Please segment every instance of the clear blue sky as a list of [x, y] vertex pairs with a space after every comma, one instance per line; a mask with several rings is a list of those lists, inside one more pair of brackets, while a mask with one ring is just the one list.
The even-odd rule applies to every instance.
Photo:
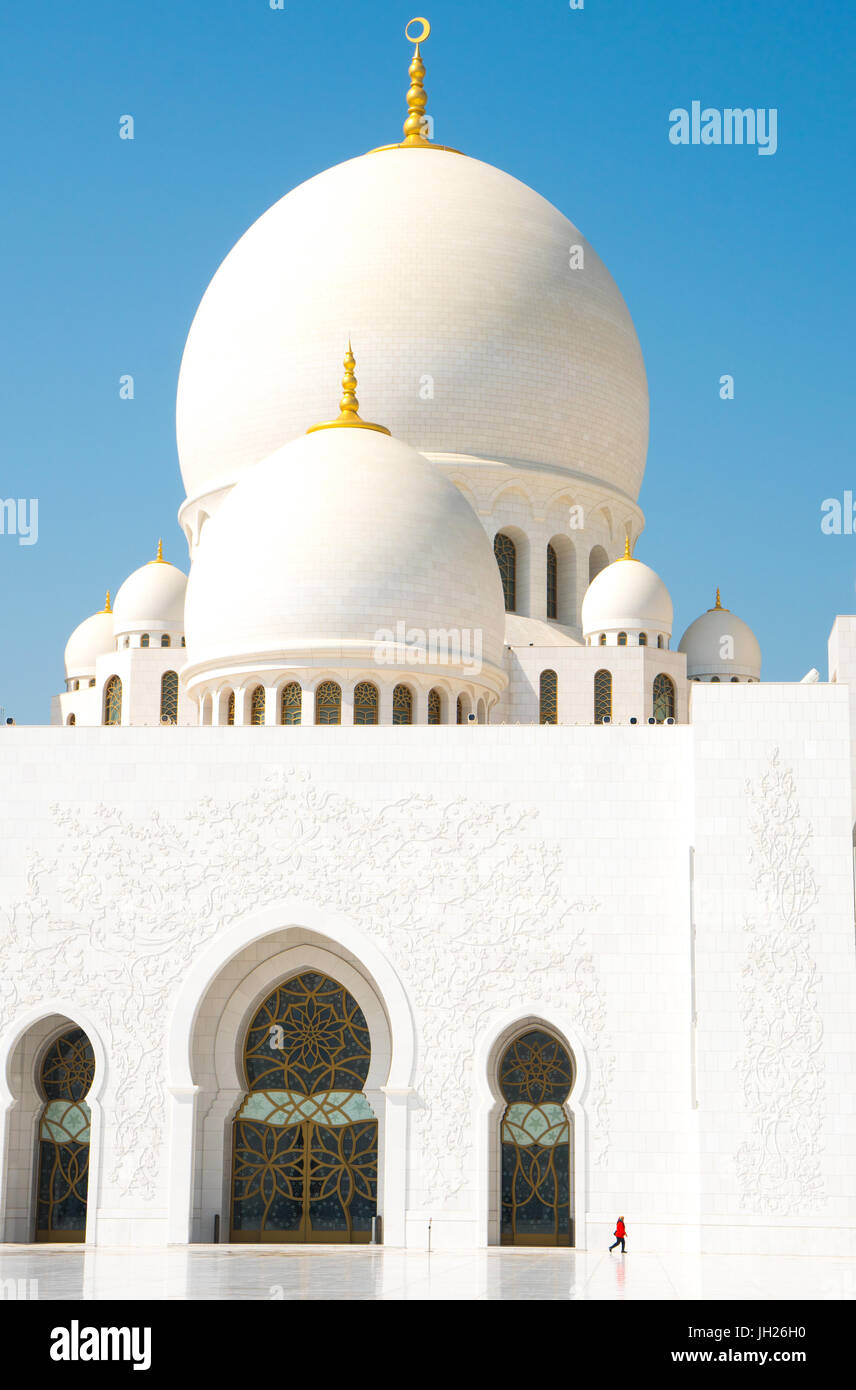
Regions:
[[[835, 614], [856, 608], [856, 536], [822, 536], [820, 502], [856, 488], [853, 460], [854, 212], [853, 8], [844, 4], [591, 0], [574, 12], [565, 0], [424, 0], [434, 29], [424, 54], [435, 138], [508, 170], [562, 208], [596, 247], [625, 295], [645, 354], [652, 406], [651, 444], [642, 496], [648, 525], [637, 552], [663, 575], [676, 602], [675, 641], [722, 584], [723, 601], [755, 627], [768, 679], [798, 679], [814, 664], [826, 675], [826, 637]], [[0, 47], [0, 286], [0, 497], [40, 498], [39, 541], [29, 548], [0, 535], [0, 703], [21, 722], [46, 722], [50, 695], [63, 687], [62, 649], [71, 630], [165, 539], [166, 556], [187, 567], [186, 548], [174, 517], [182, 497], [174, 434], [175, 387], [185, 335], [211, 274], [247, 226], [293, 185], [342, 160], [399, 137], [409, 49], [401, 32], [416, 3], [286, 0], [283, 12], [263, 0], [81, 0], [81, 4], [5, 0]], [[771, 158], [744, 147], [674, 147], [668, 141], [669, 111], [698, 99], [707, 107], [777, 107], [779, 149]], [[136, 118], [135, 142], [119, 141], [118, 121], [127, 112]], [[118, 378], [134, 374], [135, 401], [119, 401]], [[735, 376], [735, 400], [719, 400], [719, 377]]]

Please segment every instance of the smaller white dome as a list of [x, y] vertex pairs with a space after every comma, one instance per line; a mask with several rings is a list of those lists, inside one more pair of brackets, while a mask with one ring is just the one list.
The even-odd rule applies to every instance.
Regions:
[[64, 658], [66, 680], [95, 678], [97, 658], [116, 649], [113, 614], [105, 609], [89, 617], [76, 627], [66, 644]]
[[175, 566], [161, 558], [159, 546], [159, 557], [133, 572], [120, 587], [114, 602], [114, 629], [116, 636], [150, 630], [160, 632], [184, 632], [184, 611], [187, 576]]
[[627, 555], [602, 569], [588, 587], [582, 603], [581, 620], [584, 637], [615, 633], [620, 631], [663, 635], [670, 638], [673, 621], [673, 605], [667, 588], [656, 572], [642, 562]]
[[717, 606], [700, 615], [687, 629], [680, 641], [679, 650], [687, 655], [687, 674], [689, 678], [718, 676], [721, 681], [728, 681], [732, 678], [759, 680], [762, 660], [760, 646], [753, 632], [744, 621], [719, 604], [719, 594], [717, 590]]

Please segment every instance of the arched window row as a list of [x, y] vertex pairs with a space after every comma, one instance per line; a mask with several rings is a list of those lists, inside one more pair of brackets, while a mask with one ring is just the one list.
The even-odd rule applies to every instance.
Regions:
[[[591, 635], [586, 638], [587, 645], [595, 644], [602, 646], [608, 646], [608, 634], [602, 631], [595, 640]], [[627, 632], [622, 631], [617, 634], [616, 645], [621, 646], [633, 645], [632, 641], [628, 636]], [[639, 632], [636, 636], [636, 645], [645, 647], [651, 644], [648, 632]], [[667, 644], [663, 634], [657, 634], [656, 645], [658, 649], [665, 649]]]
[[[267, 721], [268, 700], [272, 693], [259, 684], [245, 698], [229, 688], [219, 692], [220, 724], [236, 724], [236, 699], [247, 698], [244, 719], [252, 725], [264, 725]], [[343, 691], [338, 681], [322, 680], [312, 694], [315, 724], [338, 725], [343, 724]], [[362, 680], [353, 687], [352, 723], [357, 726], [376, 725], [380, 723], [381, 694], [374, 681]], [[279, 725], [299, 725], [303, 722], [304, 690], [298, 681], [289, 681], [280, 689], [275, 705]], [[416, 692], [407, 684], [399, 683], [392, 689], [391, 720], [392, 725], [413, 725], [416, 721]], [[433, 687], [427, 692], [427, 724], [440, 725], [445, 723], [450, 700], [455, 699], [445, 688]], [[210, 725], [218, 698], [216, 694], [207, 691], [200, 699], [200, 723]], [[461, 696], [454, 707], [457, 723], [466, 723], [472, 707], [468, 696]], [[478, 704], [478, 723], [488, 723], [486, 702], [482, 699]], [[163, 683], [174, 677], [177, 703], [178, 679], [176, 673], [166, 673], [162, 682], [162, 714], [169, 712], [163, 708]]]

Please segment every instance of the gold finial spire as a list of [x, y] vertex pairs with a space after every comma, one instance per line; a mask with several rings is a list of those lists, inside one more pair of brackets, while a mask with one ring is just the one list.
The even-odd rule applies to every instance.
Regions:
[[721, 602], [720, 589], [717, 585], [716, 592], [715, 606], [707, 611], [722, 611], [726, 612], [730, 611], [723, 607]]
[[389, 435], [390, 431], [384, 426], [367, 422], [361, 419], [358, 413], [359, 403], [356, 395], [357, 381], [354, 370], [356, 364], [349, 338], [347, 351], [343, 363], [345, 371], [342, 381], [343, 394], [340, 400], [340, 413], [338, 418], [332, 421], [320, 423], [309, 428], [307, 434], [320, 430], [337, 427], [355, 427], [372, 430]]
[[111, 594], [109, 590], [106, 593], [105, 607], [102, 611], [105, 613], [112, 613], [111, 600]]
[[[404, 144], [425, 146], [430, 143], [423, 132], [426, 124], [425, 111], [427, 103], [427, 95], [424, 88], [423, 81], [426, 71], [420, 54], [420, 43], [429, 37], [431, 31], [429, 21], [422, 16], [410, 20], [405, 28], [405, 37], [415, 45], [413, 57], [409, 69], [411, 84], [407, 94], [408, 115], [403, 126]], [[418, 36], [411, 35], [410, 31], [413, 24], [422, 24], [422, 30]]]
[[721, 600], [720, 589], [718, 585], [716, 589], [715, 609], [722, 609]]
[[[455, 153], [461, 153], [449, 147], [432, 143], [426, 132], [430, 122], [425, 113], [427, 98], [424, 86], [425, 68], [421, 55], [420, 44], [428, 38], [431, 32], [430, 22], [424, 17], [413, 17], [405, 27], [405, 38], [415, 46], [409, 69], [410, 87], [407, 93], [408, 114], [403, 127], [404, 140], [396, 144], [379, 147], [374, 153], [383, 150], [411, 148], [432, 149]], [[411, 32], [413, 25], [421, 26], [419, 33]]]
[[159, 563], [164, 563], [163, 552], [163, 544], [162, 539], [159, 539], [157, 546], [156, 556], [155, 560], [147, 562], [150, 564]]
[[633, 559], [630, 536], [628, 531], [625, 537], [625, 548], [623, 556], [619, 558], [625, 560], [629, 560]]

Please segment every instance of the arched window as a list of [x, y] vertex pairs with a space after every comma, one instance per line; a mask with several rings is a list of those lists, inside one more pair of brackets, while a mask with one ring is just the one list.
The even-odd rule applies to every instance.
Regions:
[[607, 646], [607, 638], [605, 633], [601, 633], [599, 637], [599, 646]]
[[463, 706], [461, 697], [458, 697], [456, 704], [456, 723], [460, 725], [464, 722], [463, 715]]
[[377, 1209], [378, 1125], [364, 1088], [371, 1061], [371, 1041], [367, 1021], [355, 998], [340, 983], [311, 969], [279, 985], [258, 1008], [245, 1037], [243, 1059], [247, 1091], [233, 1123], [230, 1238], [232, 1242], [313, 1242], [368, 1243]]
[[556, 619], [558, 610], [558, 563], [556, 551], [552, 545], [548, 543], [547, 548], [547, 619]]
[[539, 719], [540, 724], [557, 724], [557, 675], [555, 671], [547, 669], [541, 673], [539, 694], [540, 698]]
[[720, 683], [720, 679], [719, 677], [715, 675], [711, 677], [711, 683]]
[[643, 632], [639, 634], [638, 643], [639, 646], [648, 646], [648, 641], [647, 634]]
[[150, 644], [150, 637], [148, 633], [141, 634], [140, 644], [141, 648], [149, 648]]
[[321, 725], [339, 725], [341, 721], [341, 688], [335, 681], [322, 681], [316, 689], [315, 712], [315, 723]]
[[163, 634], [161, 637], [161, 642], [160, 644], [162, 648], [169, 648], [171, 645], [171, 639], [169, 634]]
[[376, 686], [368, 681], [362, 681], [355, 686], [354, 693], [353, 721], [355, 725], [376, 725], [378, 721], [379, 698]]
[[596, 672], [594, 679], [594, 724], [602, 724], [605, 718], [612, 718], [612, 678], [610, 670], [602, 669]]
[[513, 540], [502, 532], [498, 532], [495, 537], [494, 548], [503, 587], [506, 611], [512, 612], [516, 611], [516, 550]]
[[664, 640], [662, 635], [658, 635], [657, 644], [658, 648], [661, 649], [664, 647]]
[[177, 723], [178, 705], [178, 692], [179, 686], [177, 673], [173, 671], [168, 671], [163, 674], [161, 682], [160, 714], [162, 720], [168, 719], [171, 724]]
[[730, 683], [739, 683], [739, 678], [735, 676], [734, 676], [730, 678]]
[[624, 632], [618, 632], [617, 645], [620, 646], [627, 646], [627, 634]]
[[280, 706], [280, 721], [282, 725], [300, 725], [302, 716], [302, 691], [300, 685], [296, 682], [289, 682], [282, 688]]
[[72, 726], [76, 725], [76, 717], [74, 713], [73, 713], [68, 716], [67, 721], [67, 726]]
[[501, 1121], [501, 1212], [500, 1235], [502, 1244], [553, 1246], [573, 1245], [573, 1223], [571, 1209], [571, 1132], [566, 1103], [575, 1082], [575, 1067], [569, 1052], [556, 1038], [536, 1027], [514, 1040], [506, 1049], [499, 1064], [498, 1083], [506, 1105]]
[[428, 702], [428, 725], [441, 725], [442, 701], [439, 689], [433, 688], [429, 691]]
[[186, 640], [185, 636], [182, 636], [180, 640], [180, 645], [183, 649], [186, 645]]
[[609, 563], [609, 559], [604, 547], [597, 545], [592, 548], [589, 558], [589, 584]]
[[653, 693], [653, 716], [658, 723], [675, 716], [675, 685], [668, 675], [661, 673], [654, 678]]
[[90, 1111], [85, 1099], [94, 1080], [95, 1060], [89, 1039], [80, 1028], [71, 1027], [50, 1045], [44, 1055], [40, 1070], [40, 1085], [45, 1102], [40, 1119], [35, 1239], [42, 1242], [81, 1242], [85, 1241], [89, 1165]]
[[114, 675], [107, 682], [104, 693], [104, 725], [117, 725], [121, 723], [122, 701], [122, 683], [119, 677]]
[[227, 711], [227, 724], [234, 727], [235, 721], [235, 707], [236, 703], [234, 690], [229, 692]]
[[413, 703], [412, 693], [408, 687], [402, 684], [397, 684], [393, 691], [393, 725], [412, 725]]
[[254, 688], [251, 698], [251, 724], [257, 726], [265, 725], [265, 709], [266, 705], [265, 696], [265, 688], [260, 685]]

